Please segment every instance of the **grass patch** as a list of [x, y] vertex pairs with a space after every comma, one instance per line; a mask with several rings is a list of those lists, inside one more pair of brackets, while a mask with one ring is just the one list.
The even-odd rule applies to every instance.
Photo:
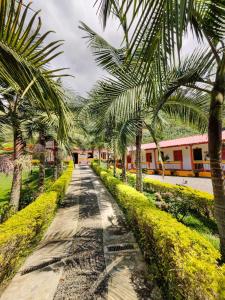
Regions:
[[1, 205], [8, 202], [9, 198], [9, 193], [11, 188], [12, 176], [7, 176], [4, 174], [0, 173], [0, 205]]
[[156, 195], [152, 194], [146, 192], [143, 192], [143, 193], [148, 199], [152, 206], [153, 204], [155, 207], [155, 196]]
[[[31, 172], [25, 171], [23, 173], [23, 178], [21, 194], [20, 209], [24, 208], [25, 207], [29, 204], [35, 199], [36, 199], [38, 192], [38, 188], [39, 168], [34, 166]], [[10, 198], [10, 193], [12, 181], [12, 175], [8, 175], [8, 176], [2, 173], [0, 173], [0, 216], [2, 212], [3, 214], [4, 206], [9, 202]], [[53, 168], [47, 168], [46, 171], [45, 188], [46, 192], [53, 182]]]
[[[24, 174], [22, 189], [21, 193], [20, 208], [21, 209], [25, 207], [29, 204], [34, 200], [35, 200], [39, 192], [38, 189], [39, 173], [39, 169], [38, 167], [34, 167], [30, 173]], [[48, 189], [52, 184], [54, 180], [53, 179], [53, 168], [47, 168], [46, 171], [45, 182], [45, 186], [44, 191], [47, 191]]]

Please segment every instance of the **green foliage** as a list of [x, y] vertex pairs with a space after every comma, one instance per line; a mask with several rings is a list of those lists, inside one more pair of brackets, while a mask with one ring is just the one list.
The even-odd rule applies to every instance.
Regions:
[[51, 192], [43, 194], [34, 202], [10, 218], [4, 223], [0, 227], [0, 271], [0, 280], [3, 280], [5, 276], [9, 275], [12, 272], [19, 261], [19, 259], [25, 255], [28, 250], [35, 242], [37, 238], [49, 224], [53, 217], [57, 206], [57, 192]]
[[[185, 137], [197, 134], [199, 134], [199, 129], [193, 128], [195, 127], [188, 126], [179, 120], [178, 119], [174, 119], [166, 118], [166, 122], [165, 126], [163, 126], [162, 130], [157, 131], [156, 136], [158, 141], [169, 140], [175, 139], [178, 138]], [[143, 135], [143, 139], [142, 144], [154, 142], [153, 138], [147, 130], [144, 130]]]
[[[192, 229], [199, 233], [215, 247], [218, 251], [220, 247], [220, 242], [218, 236], [218, 230], [217, 225], [214, 218], [209, 218], [208, 214], [200, 214], [198, 209], [193, 211], [193, 206], [188, 196], [184, 198], [173, 194], [169, 192], [151, 192], [147, 191], [149, 192], [144, 192], [145, 196], [149, 199], [150, 203], [158, 208], [171, 214], [179, 221], [180, 221], [187, 226]], [[135, 187], [136, 175], [131, 173], [127, 172], [127, 181], [129, 185]], [[121, 169], [117, 169], [117, 174], [120, 178], [121, 173], [122, 173]], [[112, 169], [109, 169], [108, 172], [113, 175]]]
[[3, 174], [4, 173], [0, 173], [0, 204], [8, 200], [7, 196], [10, 190], [12, 180], [12, 176]]
[[22, 257], [25, 257], [40, 238], [54, 216], [58, 204], [61, 200], [71, 179], [73, 167], [73, 163], [71, 161], [67, 169], [63, 174], [53, 185], [48, 192], [46, 192], [41, 195], [32, 203], [22, 210], [15, 214], [0, 226], [0, 281], [9, 276], [18, 266]]
[[217, 234], [217, 227], [216, 223], [210, 220], [205, 219], [194, 216], [196, 215], [191, 214], [186, 216], [185, 216], [181, 222], [190, 228], [198, 232], [206, 239], [218, 250], [220, 250], [220, 243], [219, 238]]
[[166, 299], [224, 299], [225, 289], [224, 285], [225, 279], [224, 267], [218, 267], [217, 262], [221, 255], [209, 242], [196, 232], [191, 230], [167, 213], [155, 208], [144, 194], [138, 192], [133, 188], [123, 183], [101, 168], [95, 162], [91, 165], [96, 172], [124, 210], [129, 221], [138, 235], [141, 246], [146, 259], [150, 262], [155, 274], [163, 283]]
[[38, 166], [40, 164], [40, 160], [36, 159], [32, 159], [32, 165], [34, 166]]
[[145, 191], [150, 192], [158, 192], [161, 194], [165, 194], [170, 193], [173, 198], [178, 203], [180, 198], [187, 207], [188, 205], [187, 209], [195, 211], [199, 213], [200, 215], [212, 218], [213, 220], [214, 200], [214, 196], [208, 193], [196, 190], [190, 187], [186, 187], [162, 182], [154, 179], [146, 178], [143, 181], [143, 187]]
[[[21, 209], [20, 210], [28, 205], [35, 200], [39, 193], [39, 168], [37, 167], [33, 167], [31, 172], [26, 172], [24, 175], [22, 186], [19, 209]], [[50, 168], [46, 168], [45, 172], [44, 191], [47, 191], [54, 181], [53, 174], [53, 169], [51, 166]]]
[[70, 182], [72, 174], [73, 168], [73, 163], [74, 162], [70, 161], [67, 169], [59, 178], [50, 188], [49, 191], [52, 191], [57, 192], [58, 198], [60, 202], [61, 202], [65, 194], [67, 188]]
[[184, 199], [179, 197], [174, 196], [172, 193], [166, 192], [168, 193], [157, 193], [155, 194], [156, 198], [156, 207], [157, 207], [170, 213], [177, 219], [180, 221], [182, 221], [185, 216], [190, 213], [191, 209], [191, 207], [189, 199], [185, 198]]
[[[20, 210], [26, 206], [32, 202], [36, 198], [38, 194], [38, 190], [39, 172], [37, 167], [33, 167], [31, 172], [23, 171], [22, 186], [20, 201]], [[10, 196], [10, 192], [12, 181], [12, 175], [6, 175], [0, 172], [0, 224], [4, 221], [9, 217], [10, 211], [9, 200]], [[49, 189], [53, 182], [53, 168], [47, 168], [45, 178], [45, 191]]]

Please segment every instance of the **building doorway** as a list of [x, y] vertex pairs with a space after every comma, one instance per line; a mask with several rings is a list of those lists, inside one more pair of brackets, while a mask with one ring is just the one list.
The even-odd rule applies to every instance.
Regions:
[[[200, 148], [195, 148], [197, 149], [193, 149], [193, 155], [195, 168], [196, 170], [203, 169], [203, 163], [200, 162], [203, 160], [202, 149]], [[199, 164], [198, 162], [199, 160]]]
[[74, 164], [78, 164], [78, 153], [73, 153], [73, 158]]

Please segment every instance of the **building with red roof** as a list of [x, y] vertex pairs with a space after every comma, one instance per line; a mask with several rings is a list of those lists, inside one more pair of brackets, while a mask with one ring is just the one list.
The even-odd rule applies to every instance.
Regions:
[[[172, 140], [168, 140], [159, 142], [159, 145], [164, 164], [165, 172], [166, 175], [191, 176], [210, 176], [210, 168], [208, 150], [208, 137], [207, 133], [202, 135], [197, 135], [180, 138]], [[159, 157], [157, 148], [155, 143], [151, 143], [147, 144], [142, 144], [142, 167], [148, 170], [149, 173], [155, 173], [162, 174], [162, 165], [159, 161]], [[127, 160], [128, 164], [128, 169], [135, 169], [135, 147], [129, 147]], [[225, 147], [223, 147], [222, 152], [223, 165], [225, 170]], [[222, 138], [225, 142], [225, 131], [222, 131]]]

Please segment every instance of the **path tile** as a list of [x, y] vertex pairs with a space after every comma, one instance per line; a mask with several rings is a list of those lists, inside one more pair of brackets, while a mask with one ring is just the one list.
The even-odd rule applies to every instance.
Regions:
[[79, 207], [78, 202], [78, 198], [80, 190], [79, 170], [75, 170], [73, 173], [72, 181], [68, 189], [65, 201], [65, 207], [58, 210], [55, 218], [46, 233], [44, 238], [32, 255], [28, 257], [25, 263], [7, 287], [0, 299], [3, 300], [47, 300], [53, 299], [56, 289], [62, 275], [63, 267], [62, 261], [71, 245], [71, 240], [76, 231]]
[[59, 209], [55, 218], [42, 241], [34, 252], [26, 261], [24, 265], [12, 280], [0, 299], [5, 300], [85, 300], [93, 299], [124, 300], [148, 299], [161, 300], [160, 292], [157, 286], [152, 282], [146, 281], [147, 274], [147, 268], [139, 248], [132, 233], [126, 223], [125, 217], [115, 201], [98, 178], [89, 167], [83, 166], [73, 172], [73, 178], [68, 190], [63, 207]]

